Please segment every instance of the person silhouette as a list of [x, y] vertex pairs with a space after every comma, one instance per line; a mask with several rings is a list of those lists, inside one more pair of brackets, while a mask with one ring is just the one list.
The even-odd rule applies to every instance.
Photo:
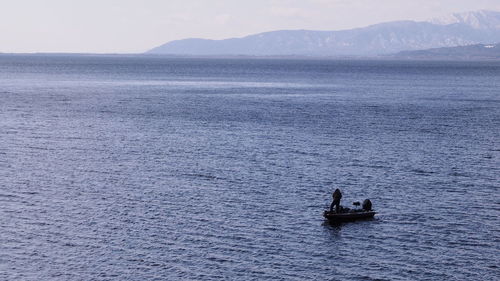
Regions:
[[333, 208], [335, 205], [335, 212], [338, 213], [340, 212], [340, 201], [342, 197], [342, 193], [341, 192], [338, 188], [333, 192], [332, 197], [333, 197], [333, 201], [331, 204], [330, 208], [330, 212], [333, 212]]

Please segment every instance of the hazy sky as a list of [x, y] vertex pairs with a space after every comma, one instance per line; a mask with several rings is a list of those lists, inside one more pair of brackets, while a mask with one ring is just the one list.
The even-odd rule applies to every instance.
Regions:
[[266, 31], [285, 29], [337, 30], [360, 27], [381, 22], [406, 19], [421, 20], [443, 16], [451, 13], [484, 9], [500, 11], [500, 0], [240, 0], [0, 0], [0, 52], [71, 52], [124, 53], [141, 52], [172, 40], [196, 37], [214, 39], [243, 36]]

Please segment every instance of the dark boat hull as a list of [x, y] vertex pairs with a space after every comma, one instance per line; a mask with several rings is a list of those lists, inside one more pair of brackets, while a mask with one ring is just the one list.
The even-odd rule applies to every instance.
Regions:
[[354, 212], [340, 213], [334, 213], [336, 212], [331, 213], [327, 211], [325, 211], [323, 215], [327, 219], [331, 222], [346, 222], [373, 218], [376, 213], [377, 212], [371, 211]]

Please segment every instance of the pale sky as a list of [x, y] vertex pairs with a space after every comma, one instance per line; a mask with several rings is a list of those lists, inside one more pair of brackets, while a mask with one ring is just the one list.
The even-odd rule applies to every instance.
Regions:
[[289, 29], [330, 30], [342, 30], [395, 20], [425, 20], [458, 12], [472, 11], [484, 9], [500, 11], [500, 0], [0, 0], [0, 52], [18, 53], [31, 52], [75, 52], [98, 53], [131, 53], [142, 52], [172, 40], [191, 38], [219, 39], [244, 36], [267, 31]]

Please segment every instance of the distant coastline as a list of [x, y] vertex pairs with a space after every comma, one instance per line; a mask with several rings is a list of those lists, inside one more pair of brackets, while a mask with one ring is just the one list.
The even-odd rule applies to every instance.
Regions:
[[500, 44], [477, 44], [473, 45], [463, 46], [448, 48], [437, 48], [424, 50], [410, 51], [404, 51], [394, 55], [395, 58], [408, 59], [429, 59], [452, 60], [500, 60]]
[[[327, 60], [350, 61], [403, 61], [500, 61], [500, 55], [496, 54], [486, 55], [487, 54], [480, 55], [472, 53], [470, 54], [464, 53], [460, 55], [456, 54], [445, 54], [440, 52], [441, 49], [446, 50], [455, 48], [440, 48], [414, 51], [404, 51], [399, 53], [386, 55], [374, 56], [303, 56], [299, 55], [275, 56], [228, 55], [183, 55], [161, 54], [129, 53], [125, 54], [111, 53], [0, 53], [0, 57], [5, 56], [29, 56], [62, 57], [74, 56], [81, 57], [138, 57], [184, 59], [215, 59], [268, 60]], [[468, 46], [462, 47], [455, 47], [459, 49], [467, 48]]]
[[216, 40], [195, 38], [172, 41], [142, 53], [46, 53], [42, 52], [34, 53], [21, 53], [9, 54], [0, 52], [0, 55], [83, 56], [117, 56], [130, 57], [140, 56], [177, 58], [224, 59], [260, 59], [337, 60], [423, 60], [496, 61], [500, 60], [500, 12], [494, 11], [477, 11], [451, 15], [446, 21], [434, 20], [425, 22], [407, 21], [400, 21], [381, 23], [362, 28], [336, 31], [294, 30], [279, 30], [250, 35], [245, 37]]

